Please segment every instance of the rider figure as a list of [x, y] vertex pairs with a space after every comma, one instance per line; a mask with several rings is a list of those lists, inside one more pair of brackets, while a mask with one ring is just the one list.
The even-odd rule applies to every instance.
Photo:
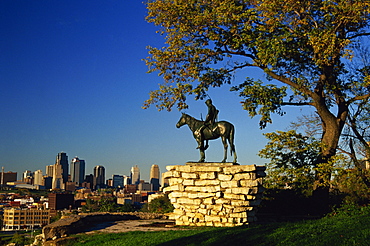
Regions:
[[[197, 131], [200, 136], [200, 143], [196, 149], [203, 148], [204, 134], [203, 132], [206, 127], [208, 127], [213, 135], [213, 126], [217, 118], [218, 112], [219, 112], [213, 104], [211, 99], [207, 99], [205, 102], [205, 103], [208, 107], [208, 112], [205, 120], [203, 125]], [[206, 149], [208, 147], [207, 145]]]

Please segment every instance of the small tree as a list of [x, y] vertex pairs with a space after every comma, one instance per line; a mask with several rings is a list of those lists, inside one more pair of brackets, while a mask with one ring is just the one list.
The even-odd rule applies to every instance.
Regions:
[[172, 212], [174, 208], [169, 199], [167, 195], [164, 195], [164, 196], [153, 199], [150, 203], [148, 203], [143, 207], [142, 211], [150, 212], [155, 213], [167, 213]]
[[316, 161], [319, 155], [320, 147], [320, 142], [313, 138], [302, 135], [294, 130], [291, 130], [286, 132], [280, 131], [264, 134], [269, 141], [265, 147], [259, 152], [259, 156], [263, 158], [270, 159], [270, 162], [266, 164], [268, 173], [266, 180], [266, 186], [269, 188], [292, 188], [298, 190], [307, 195], [312, 193], [315, 176]]

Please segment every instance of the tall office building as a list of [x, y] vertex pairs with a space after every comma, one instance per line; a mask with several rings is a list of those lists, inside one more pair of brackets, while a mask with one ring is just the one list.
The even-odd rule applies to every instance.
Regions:
[[23, 172], [22, 181], [24, 181], [24, 182], [28, 179], [33, 178], [33, 172], [32, 172], [28, 170], [27, 170]]
[[42, 186], [44, 185], [43, 176], [42, 170], [38, 170], [34, 172], [34, 185], [38, 185]]
[[59, 152], [56, 158], [56, 164], [57, 164], [61, 165], [62, 171], [62, 175], [63, 183], [69, 182], [68, 181], [68, 176], [69, 172], [68, 163], [68, 157], [66, 153], [62, 152], [60, 154]]
[[70, 165], [70, 169], [71, 181], [78, 185], [79, 185], [84, 182], [85, 174], [85, 161], [83, 160], [81, 160], [77, 157], [76, 157], [72, 159]]
[[94, 167], [94, 173], [93, 171], [94, 179], [94, 189], [104, 188], [105, 186], [105, 168], [103, 166], [97, 165], [99, 166]]
[[54, 168], [54, 165], [50, 165], [46, 166], [46, 176], [51, 177], [53, 177], [54, 170], [53, 172]]
[[140, 170], [138, 166], [136, 164], [136, 166], [131, 168], [131, 184], [133, 184], [138, 185], [140, 182]]
[[160, 185], [159, 181], [160, 177], [160, 175], [159, 166], [155, 164], [154, 163], [151, 167], [150, 174], [150, 183], [152, 186], [153, 191], [159, 191]]
[[62, 167], [58, 162], [54, 165], [53, 172], [52, 185], [52, 189], [64, 189], [65, 187], [65, 182], [63, 182], [63, 172]]
[[123, 186], [125, 186], [131, 184], [130, 177], [125, 175], [123, 177]]
[[118, 188], [118, 187], [122, 188], [123, 186], [124, 181], [124, 177], [121, 175], [113, 175], [112, 178], [112, 185], [114, 188]]

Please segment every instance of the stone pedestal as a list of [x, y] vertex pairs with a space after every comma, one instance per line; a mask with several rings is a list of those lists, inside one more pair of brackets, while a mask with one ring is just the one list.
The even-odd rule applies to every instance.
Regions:
[[243, 225], [256, 221], [256, 207], [260, 204], [264, 188], [262, 186], [262, 179], [265, 175], [265, 167], [253, 165], [241, 165], [233, 163], [203, 163], [189, 162], [183, 165], [166, 166], [167, 171], [163, 176], [169, 180], [169, 186], [164, 189], [164, 192], [169, 194], [169, 197], [175, 209], [170, 218], [175, 219], [176, 225], [199, 226], [210, 226], [227, 227]]

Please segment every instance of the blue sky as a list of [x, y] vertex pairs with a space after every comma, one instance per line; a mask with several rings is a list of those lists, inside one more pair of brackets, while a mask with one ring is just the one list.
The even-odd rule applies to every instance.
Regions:
[[[147, 45], [159, 47], [164, 46], [164, 37], [156, 33], [157, 27], [145, 21], [146, 9], [141, 0], [105, 1], [65, 0], [61, 1], [51, 0], [38, 1], [18, 0], [1, 0], [0, 5], [0, 160], [0, 166], [4, 166], [6, 171], [15, 171], [19, 174], [26, 170], [34, 171], [40, 169], [44, 172], [46, 165], [54, 164], [57, 153], [62, 151], [66, 152], [70, 160], [76, 156], [86, 161], [86, 174], [92, 173], [93, 167], [102, 164], [106, 169], [106, 179], [113, 174], [129, 175], [131, 166], [138, 165], [141, 171], [141, 178], [148, 180], [149, 170], [152, 164], [159, 164], [162, 173], [166, 165], [183, 164], [188, 161], [195, 161], [199, 159], [196, 143], [187, 127], [177, 129], [175, 125], [181, 115], [176, 109], [171, 112], [159, 112], [153, 107], [144, 111], [141, 107], [148, 96], [149, 91], [156, 89], [163, 80], [155, 74], [148, 74], [146, 64], [141, 60], [148, 55]], [[285, 130], [290, 121], [294, 120], [301, 110], [291, 108], [285, 117], [274, 117], [274, 123], [261, 132], [258, 125], [258, 117], [250, 119], [246, 111], [242, 110], [238, 94], [229, 92], [229, 87], [209, 91], [216, 107], [220, 110], [219, 119], [231, 121], [236, 127], [235, 143], [239, 163], [244, 165], [253, 164], [263, 165], [265, 161], [257, 156], [258, 151], [264, 147], [266, 143], [263, 133], [278, 130]], [[221, 140], [211, 141], [210, 149], [206, 153], [207, 161], [222, 161], [223, 149]], [[203, 101], [195, 101], [190, 97], [188, 113], [198, 118], [206, 116], [207, 108]], [[242, 74], [246, 76], [262, 77], [258, 71], [250, 70]]]

